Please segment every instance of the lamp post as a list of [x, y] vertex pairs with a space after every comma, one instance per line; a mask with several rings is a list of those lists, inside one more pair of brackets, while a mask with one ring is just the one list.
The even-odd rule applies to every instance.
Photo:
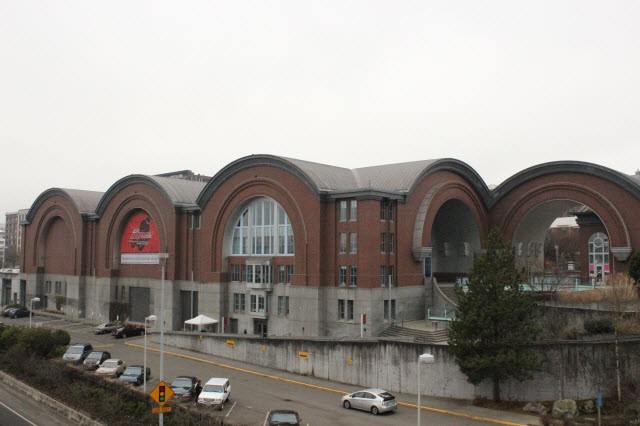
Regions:
[[146, 395], [146, 374], [147, 356], [146, 358], [147, 350], [147, 322], [150, 321], [154, 321], [158, 318], [154, 315], [150, 315], [150, 316], [145, 318], [145, 324], [144, 345], [144, 350], [143, 383], [144, 383], [143, 388], [143, 394]]
[[430, 354], [427, 353], [419, 355], [418, 363], [418, 406], [417, 404], [418, 411], [417, 424], [420, 426], [421, 424], [421, 400], [420, 402], [421, 390], [420, 379], [421, 377], [420, 366], [422, 363], [426, 364], [430, 364], [434, 362], [434, 356]]
[[40, 302], [40, 298], [36, 297], [31, 299], [30, 304], [29, 319], [30, 317], [29, 324], [29, 328], [33, 327], [32, 326], [32, 316], [33, 306], [33, 302]]

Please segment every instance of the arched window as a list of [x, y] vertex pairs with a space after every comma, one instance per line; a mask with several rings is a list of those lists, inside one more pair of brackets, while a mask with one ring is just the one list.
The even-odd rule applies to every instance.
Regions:
[[609, 274], [609, 242], [606, 234], [599, 232], [591, 235], [589, 239], [589, 272], [591, 278], [595, 278], [596, 282], [599, 282], [603, 280], [604, 276]]
[[291, 223], [283, 208], [274, 200], [267, 198], [260, 198], [251, 202], [239, 215], [235, 221], [235, 226], [233, 231], [231, 255], [294, 255], [294, 238]]

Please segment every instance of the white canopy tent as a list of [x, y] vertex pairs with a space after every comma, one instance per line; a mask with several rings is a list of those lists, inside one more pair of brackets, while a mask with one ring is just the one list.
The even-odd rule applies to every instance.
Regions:
[[193, 326], [197, 326], [198, 330], [201, 330], [203, 326], [204, 327], [210, 325], [219, 323], [218, 322], [218, 320], [209, 317], [201, 314], [196, 317], [193, 318], [185, 321], [185, 329], [187, 324]]

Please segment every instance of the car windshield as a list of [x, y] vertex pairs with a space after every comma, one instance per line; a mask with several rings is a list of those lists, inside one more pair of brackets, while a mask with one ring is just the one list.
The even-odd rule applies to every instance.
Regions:
[[101, 352], [93, 352], [88, 355], [87, 359], [97, 359], [101, 358], [102, 354]]
[[182, 378], [177, 378], [171, 383], [171, 387], [174, 388], [181, 388], [188, 389], [191, 387], [192, 383], [190, 379]]
[[128, 367], [124, 372], [123, 374], [126, 375], [131, 375], [135, 376], [139, 375], [142, 371], [142, 368], [138, 367]]
[[276, 422], [282, 424], [297, 424], [298, 422], [297, 416], [293, 413], [273, 412], [271, 418], [271, 422]]
[[224, 389], [222, 385], [205, 384], [205, 385], [203, 388], [203, 392], [210, 392], [223, 393], [224, 391]]
[[67, 351], [67, 353], [72, 354], [79, 354], [83, 352], [83, 347], [71, 346]]
[[118, 366], [118, 365], [117, 361], [106, 360], [102, 365], [103, 367], [110, 368], [114, 368]]

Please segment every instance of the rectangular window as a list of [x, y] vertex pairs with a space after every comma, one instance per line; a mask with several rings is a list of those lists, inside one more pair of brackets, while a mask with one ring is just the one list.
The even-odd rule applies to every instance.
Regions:
[[393, 253], [394, 251], [394, 245], [395, 234], [391, 233], [389, 233], [388, 236], [388, 249], [390, 253]]
[[199, 229], [200, 227], [200, 221], [201, 217], [200, 212], [192, 212], [190, 216], [190, 228], [193, 229]]
[[51, 281], [46, 281], [45, 283], [46, 289], [46, 293], [51, 294], [52, 287], [51, 285]]
[[383, 302], [383, 317], [386, 322], [389, 318], [389, 300], [385, 299]]
[[340, 265], [339, 268], [339, 283], [337, 283], [341, 286], [346, 286], [347, 280], [347, 266], [343, 265]]
[[344, 320], [346, 315], [345, 311], [346, 307], [345, 300], [343, 299], [339, 299], [338, 302], [338, 319], [340, 320]]
[[349, 219], [351, 221], [356, 221], [357, 219], [357, 200], [350, 200], [350, 204]]
[[60, 281], [56, 281], [55, 284], [55, 294], [57, 295], [61, 294], [62, 290], [61, 282]]
[[387, 202], [384, 200], [383, 199], [380, 203], [380, 220], [386, 220], [387, 218]]
[[357, 266], [353, 265], [351, 266], [350, 267], [350, 286], [353, 287], [357, 286]]
[[354, 318], [354, 301], [352, 300], [347, 300], [347, 320], [353, 320]]
[[278, 315], [281, 316], [287, 316], [289, 313], [289, 296], [278, 296]]
[[245, 311], [245, 294], [241, 293], [234, 293], [234, 311], [238, 312], [242, 312]]
[[395, 281], [394, 277], [395, 269], [393, 265], [389, 265], [388, 270], [388, 284], [392, 286], [395, 285]]
[[381, 233], [380, 236], [380, 252], [382, 253], [386, 253], [386, 248], [387, 238], [386, 233]]
[[260, 295], [256, 295], [252, 294], [250, 297], [251, 307], [251, 312], [256, 313], [265, 313], [265, 297]]
[[394, 299], [392, 300], [391, 301], [391, 320], [395, 320], [396, 316], [396, 300]]
[[389, 202], [389, 207], [388, 216], [390, 221], [394, 221], [395, 219], [395, 217], [396, 203], [392, 201]]
[[346, 221], [347, 217], [347, 201], [345, 200], [339, 202], [339, 221], [344, 222], [342, 221]]
[[292, 279], [292, 277], [294, 274], [294, 265], [286, 265], [286, 283], [291, 283]]
[[350, 233], [350, 253], [357, 253], [357, 233]]
[[287, 282], [285, 280], [285, 265], [279, 265], [278, 268], [278, 283], [283, 283]]
[[231, 265], [231, 281], [233, 281], [237, 282], [241, 281], [241, 265], [237, 265], [233, 264], [235, 265]]
[[380, 284], [382, 287], [386, 286], [387, 282], [387, 269], [386, 265], [381, 265], [380, 268]]
[[347, 247], [347, 234], [345, 233], [339, 233], [339, 253], [346, 253]]

